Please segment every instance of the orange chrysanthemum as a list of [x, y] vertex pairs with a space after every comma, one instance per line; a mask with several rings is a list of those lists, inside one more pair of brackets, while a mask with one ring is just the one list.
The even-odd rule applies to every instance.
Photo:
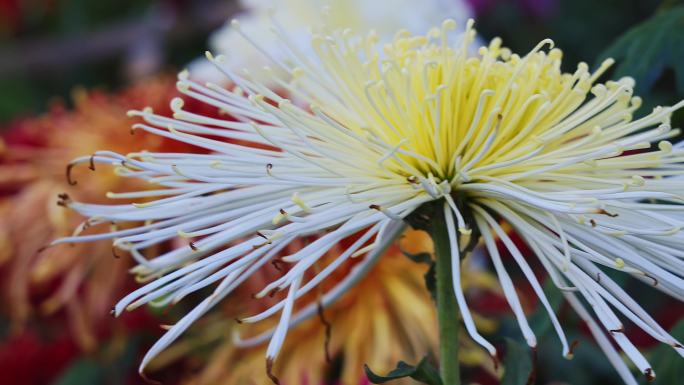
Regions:
[[[393, 247], [361, 281], [332, 306], [294, 328], [283, 346], [283, 358], [276, 362], [274, 370], [282, 384], [322, 384], [331, 378], [339, 379], [339, 384], [352, 385], [365, 383], [364, 364], [381, 374], [390, 371], [398, 361], [417, 362], [427, 354], [436, 354], [438, 343], [436, 311], [424, 282], [427, 265], [423, 268], [402, 254], [398, 247]], [[189, 337], [180, 341], [151, 362], [150, 368], [152, 372], [168, 366], [177, 360], [206, 347], [211, 353], [199, 374], [186, 378], [185, 385], [229, 384], [233, 385], [269, 383], [263, 358], [266, 347], [264, 343], [242, 348], [232, 342], [238, 333], [244, 336], [256, 336], [275, 326], [277, 319], [261, 324], [242, 325], [229, 321], [238, 314], [247, 315], [256, 313], [273, 304], [258, 300], [248, 301], [250, 287], [256, 290], [277, 270], [267, 268], [259, 273], [263, 276], [252, 278], [245, 289], [230, 298], [219, 312], [215, 312], [199, 323]], [[463, 283], [467, 293], [474, 299], [497, 289], [494, 277], [474, 268]], [[480, 366], [493, 373], [493, 364], [488, 355], [472, 343], [464, 333], [462, 340], [461, 359], [463, 365]], [[401, 241], [401, 247], [412, 254], [431, 251], [431, 241], [424, 232], [409, 231]], [[483, 317], [477, 317], [478, 326], [485, 331], [493, 331], [496, 323]], [[321, 290], [328, 290], [344, 278], [346, 272], [338, 272]], [[415, 383], [410, 378], [396, 383]], [[250, 339], [241, 342], [248, 345]]]
[[159, 77], [141, 82], [113, 95], [96, 91], [76, 90], [73, 95], [73, 111], [61, 105], [53, 105], [49, 112], [39, 117], [19, 121], [8, 127], [0, 141], [0, 261], [5, 273], [3, 293], [9, 305], [14, 330], [21, 329], [33, 315], [48, 315], [65, 308], [72, 331], [80, 346], [86, 350], [94, 348], [97, 324], [109, 315], [109, 310], [125, 284], [126, 270], [130, 265], [127, 259], [113, 259], [111, 246], [105, 243], [54, 248], [39, 252], [41, 248], [57, 237], [69, 235], [80, 219], [69, 211], [55, 205], [58, 195], [66, 193], [76, 195], [81, 199], [99, 200], [104, 193], [115, 189], [135, 187], [141, 184], [105, 173], [94, 173], [81, 183], [77, 192], [66, 180], [64, 165], [75, 156], [93, 152], [106, 147], [113, 147], [122, 152], [140, 146], [153, 150], [178, 150], [178, 144], [156, 136], [140, 134], [133, 136], [125, 134], [129, 129], [130, 121], [124, 113], [133, 106], [148, 104], [165, 111], [167, 101], [175, 92], [173, 78]]

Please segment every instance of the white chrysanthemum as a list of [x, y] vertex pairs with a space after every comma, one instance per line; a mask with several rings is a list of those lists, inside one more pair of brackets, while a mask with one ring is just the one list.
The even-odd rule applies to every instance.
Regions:
[[[458, 233], [465, 241], [473, 230], [481, 235], [512, 310], [530, 347], [537, 343], [494, 241], [501, 239], [550, 315], [566, 356], [572, 355], [564, 333], [527, 261], [499, 223], [508, 222], [534, 253], [552, 280], [586, 322], [626, 383], [637, 384], [609, 340], [614, 340], [643, 374], [652, 379], [652, 367], [624, 334], [623, 319], [629, 320], [653, 337], [683, 353], [683, 347], [605, 273], [606, 269], [624, 272], [680, 300], [684, 297], [683, 179], [673, 178], [684, 173], [684, 146], [666, 141], [679, 133], [668, 124], [671, 113], [682, 106], [660, 107], [641, 119], [631, 119], [641, 100], [633, 96], [632, 79], [595, 83], [612, 62], [608, 61], [592, 74], [582, 62], [573, 73], [562, 73], [559, 49], [541, 50], [552, 42], [544, 41], [523, 57], [510, 53], [497, 38], [471, 58], [467, 49], [475, 34], [469, 23], [463, 43], [450, 45], [447, 35], [456, 25], [450, 19], [424, 36], [402, 34], [379, 51], [374, 33], [362, 38], [346, 29], [312, 37], [313, 56], [298, 55], [288, 39], [281, 40], [288, 60], [271, 57], [287, 79], [274, 75], [273, 81], [306, 106], [295, 105], [251, 79], [248, 71], [233, 72], [222, 57], [207, 57], [237, 86], [231, 90], [195, 83], [182, 73], [177, 87], [186, 95], [232, 115], [232, 121], [184, 111], [182, 99], [172, 101], [173, 118], [156, 115], [149, 110], [131, 113], [146, 120], [135, 127], [208, 150], [211, 154], [135, 153], [126, 156], [104, 151], [74, 161], [72, 165], [91, 162], [114, 165], [120, 176], [143, 179], [159, 186], [157, 190], [110, 194], [111, 198], [153, 199], [140, 204], [104, 205], [64, 202], [90, 219], [85, 224], [126, 223], [125, 229], [97, 235], [75, 235], [57, 243], [115, 238], [115, 247], [129, 251], [139, 264], [135, 271], [147, 284], [123, 299], [115, 308], [115, 314], [146, 304], [166, 305], [213, 284], [214, 292], [172, 327], [147, 354], [142, 366], [179, 336], [189, 325], [275, 257], [294, 239], [316, 235], [310, 244], [281, 259], [290, 266], [284, 275], [262, 288], [257, 297], [285, 291], [282, 300], [264, 312], [241, 321], [254, 322], [279, 314], [281, 322], [269, 335], [268, 362], [276, 358], [289, 327], [316, 312], [316, 304], [293, 313], [295, 300], [314, 288], [337, 267], [355, 257], [364, 258], [336, 288], [322, 297], [328, 305], [359, 279], [403, 228], [402, 220], [430, 201], [439, 204], [452, 245], [453, 287], [465, 326], [473, 339], [495, 356], [495, 347], [477, 332], [461, 288]], [[188, 245], [147, 260], [145, 250], [179, 236], [193, 241]], [[354, 234], [356, 240], [328, 266], [315, 267], [329, 249]]]
[[[310, 29], [316, 30], [322, 27], [324, 23], [331, 28], [350, 28], [363, 35], [374, 29], [382, 43], [390, 42], [397, 30], [405, 29], [414, 34], [422, 33], [447, 18], [452, 18], [462, 24], [473, 14], [464, 0], [429, 0], [425, 1], [401, 0], [240, 0], [244, 11], [238, 17], [242, 30], [264, 50], [277, 56], [281, 51], [281, 41], [276, 35], [286, 31], [291, 44], [307, 55], [312, 55], [310, 41]], [[226, 64], [235, 69], [246, 67], [258, 71], [261, 66], [270, 64], [258, 50], [228, 23], [210, 36], [209, 46], [213, 54], [226, 54]], [[219, 82], [225, 81], [223, 74], [203, 58], [194, 61], [189, 68], [193, 80]], [[259, 72], [258, 81], [273, 87], [269, 77]], [[280, 55], [278, 59], [285, 59], [285, 55]], [[326, 10], [322, 18], [321, 9]], [[274, 19], [278, 25], [275, 30]]]

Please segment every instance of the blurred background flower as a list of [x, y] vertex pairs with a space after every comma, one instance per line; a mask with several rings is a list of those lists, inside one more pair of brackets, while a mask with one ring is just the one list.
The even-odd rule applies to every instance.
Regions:
[[[424, 232], [410, 231], [402, 239], [399, 246], [392, 247], [363, 280], [334, 305], [293, 329], [285, 343], [280, 360], [276, 362], [274, 370], [283, 384], [324, 384], [328, 383], [355, 384], [364, 383], [363, 364], [381, 373], [391, 371], [398, 361], [418, 362], [424, 355], [437, 353], [437, 327], [436, 314], [429, 292], [425, 289], [424, 276], [428, 269], [427, 264], [419, 264], [402, 255], [402, 251], [414, 254], [429, 252], [432, 247], [430, 240]], [[275, 267], [262, 272], [263, 279], [252, 280], [252, 291], [237, 293], [235, 297], [243, 299], [240, 303], [225, 300], [221, 310], [200, 321], [193, 331], [154, 360], [150, 368], [152, 374], [205, 348], [210, 352], [199, 373], [189, 374], [181, 383], [194, 385], [270, 383], [263, 366], [267, 342], [251, 347], [236, 347], [232, 341], [238, 333], [245, 339], [242, 343], [277, 325], [277, 317], [263, 324], [240, 325], [228, 317], [253, 315], [275, 304], [251, 299], [251, 295], [272, 279], [267, 276], [280, 273]], [[464, 333], [462, 341], [462, 363], [466, 369], [495, 379], [495, 369], [487, 353], [478, 348]], [[470, 275], [464, 284], [472, 301], [499, 295], [493, 277], [470, 265]], [[329, 290], [347, 275], [343, 268], [321, 286], [318, 295]], [[495, 332], [497, 324], [491, 319], [477, 315], [476, 322], [487, 333]], [[338, 246], [330, 255], [343, 251], [343, 246]], [[409, 380], [402, 383], [415, 383]]]
[[[73, 107], [69, 109], [55, 101], [47, 112], [35, 118], [20, 119], [10, 124], [1, 134], [5, 148], [0, 159], [0, 230], [2, 246], [0, 250], [3, 302], [9, 335], [19, 339], [20, 351], [24, 338], [41, 338], [49, 344], [58, 340], [65, 344], [57, 355], [57, 361], [80, 353], [97, 354], [105, 340], [125, 344], [130, 332], [156, 324], [142, 314], [132, 324], [112, 322], [109, 313], [112, 303], [134, 284], [126, 272], [131, 265], [127, 258], [117, 258], [109, 245], [102, 243], [83, 247], [79, 246], [39, 250], [55, 238], [69, 234], [81, 222], [79, 218], [56, 204], [58, 195], [73, 191], [65, 176], [65, 165], [75, 156], [87, 154], [104, 147], [115, 147], [125, 151], [135, 145], [154, 150], [181, 150], [180, 144], [148, 135], [128, 135], [127, 110], [142, 103], [166, 110], [168, 98], [175, 94], [173, 77], [160, 76], [143, 80], [114, 94], [76, 88], [73, 92]], [[118, 189], [122, 184], [132, 184], [110, 173], [94, 173], [83, 179], [77, 195], [101, 201], [105, 192]], [[44, 374], [28, 365], [24, 373], [17, 367], [5, 367], [1, 376], [16, 375], [15, 381], [6, 383], [23, 383], [26, 379], [20, 377]], [[15, 346], [10, 343], [5, 348], [11, 349]], [[76, 172], [74, 178], [84, 176]]]
[[[364, 35], [372, 30], [376, 32], [382, 43], [389, 43], [397, 31], [403, 29], [415, 34], [420, 34], [441, 23], [445, 18], [452, 18], [462, 25], [473, 16], [470, 6], [463, 0], [424, 0], [419, 3], [413, 0], [239, 0], [243, 10], [235, 17], [239, 20], [239, 30], [229, 21], [210, 35], [208, 45], [214, 55], [222, 54], [226, 56], [227, 63], [236, 69], [249, 68], [251, 72], [259, 71], [261, 66], [271, 65], [271, 61], [242, 36], [247, 35], [267, 52], [282, 56], [281, 43], [276, 34], [286, 32], [290, 41], [299, 52], [311, 52], [310, 35], [324, 24], [336, 28], [349, 28]], [[194, 78], [206, 81], [219, 82], [225, 81], [225, 76], [203, 57], [190, 63], [189, 70]], [[259, 79], [268, 83], [272, 77], [260, 75]], [[328, 8], [324, 13], [325, 17], [321, 20], [320, 9], [324, 7]], [[281, 27], [280, 31], [273, 30], [274, 21]], [[392, 9], [391, 13], [387, 13], [387, 9]]]
[[[115, 257], [108, 243], [37, 251], [55, 237], [70, 233], [76, 224], [74, 216], [56, 205], [58, 194], [65, 193], [90, 201], [103, 199], [106, 192], [122, 189], [121, 181], [106, 171], [73, 170], [79, 189], [67, 185], [64, 166], [74, 157], [105, 148], [124, 152], [139, 149], [174, 151], [173, 144], [138, 132], [131, 137], [126, 110], [148, 105], [163, 113], [176, 91], [174, 74], [206, 49], [230, 55], [236, 36], [224, 23], [240, 11], [243, 28], [268, 18], [268, 7], [276, 1], [182, 0], [103, 1], [63, 0], [0, 0], [0, 283], [0, 384], [144, 384], [135, 369], [143, 353], [160, 334], [159, 324], [173, 323], [184, 310], [180, 308], [139, 310], [114, 320], [108, 311], [121, 295], [137, 285], [125, 271], [131, 266], [128, 256]], [[684, 98], [684, 5], [679, 0], [505, 0], [430, 0], [401, 0], [396, 7], [399, 19], [415, 15], [398, 11], [418, 3], [420, 22], [403, 26], [416, 32], [449, 16], [461, 20], [474, 13], [480, 33], [486, 40], [499, 35], [513, 51], [525, 52], [548, 36], [563, 48], [566, 63], [585, 61], [591, 65], [610, 55], [619, 60], [611, 76], [635, 75], [645, 100], [663, 104]], [[366, 280], [354, 290], [364, 295], [352, 295], [294, 330], [290, 340], [291, 360], [279, 362], [276, 371], [286, 383], [365, 384], [361, 364], [366, 363], [377, 373], [387, 373], [399, 359], [416, 362], [435, 346], [434, 311], [422, 279], [427, 266], [414, 263], [396, 249], [376, 267], [382, 280]], [[246, 299], [237, 305], [228, 300], [150, 365], [150, 376], [167, 384], [237, 384], [266, 383], [262, 346], [238, 350], [232, 342], [235, 331], [247, 338], [263, 331], [231, 320], [263, 310]], [[549, 325], [536, 315], [537, 303], [524, 303], [540, 342], [537, 364], [527, 350], [501, 340], [516, 361], [504, 362], [510, 368], [501, 381], [505, 384], [524, 384], [530, 371], [536, 367], [536, 384], [618, 384], [616, 376], [593, 343], [583, 322], [568, 312], [559, 297], [553, 300], [567, 329], [577, 331], [569, 338], [579, 340], [573, 366], [547, 352], [555, 348], [544, 344]], [[506, 307], [491, 279], [478, 273], [480, 260], [475, 255], [469, 263], [474, 272], [468, 286], [483, 329], [497, 337], [519, 338], [513, 318], [502, 318]], [[639, 286], [642, 301], [661, 323], [682, 338], [683, 305], [662, 298]], [[354, 6], [361, 16], [350, 18], [359, 23], [377, 23], [378, 32], [389, 33], [397, 26], [387, 15], [378, 15], [369, 1], [339, 2], [332, 23], [347, 23]], [[485, 385], [499, 383], [492, 362], [465, 340], [463, 357], [468, 380]], [[672, 353], [655, 347], [650, 353], [661, 384], [676, 384], [682, 365]], [[284, 0], [275, 5], [286, 9], [281, 23], [290, 28], [318, 2], [313, 0]], [[415, 253], [431, 248], [414, 233], [411, 243], [404, 239], [401, 246]], [[631, 333], [645, 350], [652, 346], [650, 338]], [[326, 361], [326, 322], [332, 325]], [[672, 124], [682, 126], [682, 113], [675, 115]], [[248, 299], [251, 293], [236, 293]]]

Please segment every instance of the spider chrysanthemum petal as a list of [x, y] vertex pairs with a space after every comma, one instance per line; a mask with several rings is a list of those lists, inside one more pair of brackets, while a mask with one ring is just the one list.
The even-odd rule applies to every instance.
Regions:
[[[140, 264], [135, 272], [149, 283], [120, 301], [116, 313], [148, 303], [164, 306], [202, 288], [216, 284], [215, 291], [174, 326], [151, 350], [142, 365], [181, 334], [191, 323], [277, 255], [294, 239], [316, 235], [310, 244], [281, 258], [289, 269], [255, 295], [261, 297], [283, 292], [281, 301], [263, 313], [246, 320], [255, 321], [280, 313], [281, 318], [268, 347], [268, 361], [275, 359], [288, 328], [315, 310], [311, 308], [295, 315], [293, 303], [320, 282], [338, 265], [362, 254], [364, 259], [346, 280], [324, 298], [335, 298], [357, 279], [402, 229], [402, 220], [430, 201], [443, 201], [445, 224], [451, 236], [455, 272], [459, 271], [458, 233], [467, 237], [473, 230], [482, 235], [498, 278], [529, 346], [537, 344], [494, 239], [500, 238], [548, 311], [567, 357], [573, 352], [527, 260], [498, 222], [506, 221], [532, 250], [550, 278], [583, 317], [626, 383], [636, 383], [605, 336], [612, 338], [646, 377], [654, 376], [651, 366], [625, 335], [622, 317], [682, 353], [682, 346], [603, 271], [609, 269], [623, 271], [678, 299], [684, 298], [683, 205], [684, 148], [667, 142], [680, 132], [670, 127], [670, 114], [684, 104], [658, 108], [642, 118], [632, 119], [639, 105], [632, 78], [596, 83], [612, 62], [607, 60], [594, 73], [581, 63], [573, 73], [561, 72], [561, 52], [547, 39], [523, 57], [512, 53], [496, 38], [474, 56], [468, 52], [475, 33], [469, 21], [462, 42], [450, 43], [448, 36], [456, 24], [449, 20], [422, 37], [399, 32], [393, 42], [379, 49], [374, 34], [362, 37], [349, 30], [321, 30], [311, 38], [315, 57], [292, 54], [274, 63], [273, 81], [289, 93], [288, 100], [251, 78], [249, 70], [233, 71], [222, 56], [207, 56], [236, 86], [231, 90], [197, 83], [185, 74], [179, 77], [179, 90], [187, 96], [229, 113], [232, 121], [185, 111], [181, 99], [172, 101], [173, 119], [146, 111], [134, 112], [145, 121], [134, 127], [197, 146], [211, 154], [139, 153], [121, 155], [105, 151], [73, 161], [113, 164], [121, 176], [139, 178], [161, 186], [159, 190], [126, 194], [126, 198], [157, 198], [139, 205], [104, 206], [70, 202], [69, 206], [98, 222], [146, 222], [139, 226], [103, 234], [65, 238], [62, 243], [115, 237], [116, 247], [129, 251]], [[466, 327], [473, 339], [495, 356], [495, 347], [478, 334], [455, 273], [454, 289]], [[144, 259], [142, 250], [179, 236], [196, 239], [190, 247], [182, 247], [150, 259]], [[311, 268], [339, 242], [353, 236], [356, 240], [328, 266], [314, 273]]]

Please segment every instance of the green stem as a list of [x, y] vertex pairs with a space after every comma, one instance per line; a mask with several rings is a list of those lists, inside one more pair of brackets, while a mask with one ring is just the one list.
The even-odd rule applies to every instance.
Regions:
[[430, 233], [434, 244], [435, 260], [436, 296], [439, 330], [440, 352], [440, 369], [443, 385], [460, 385], [460, 372], [458, 356], [459, 342], [459, 310], [456, 300], [452, 282], [451, 252], [448, 234], [442, 213], [434, 217]]

